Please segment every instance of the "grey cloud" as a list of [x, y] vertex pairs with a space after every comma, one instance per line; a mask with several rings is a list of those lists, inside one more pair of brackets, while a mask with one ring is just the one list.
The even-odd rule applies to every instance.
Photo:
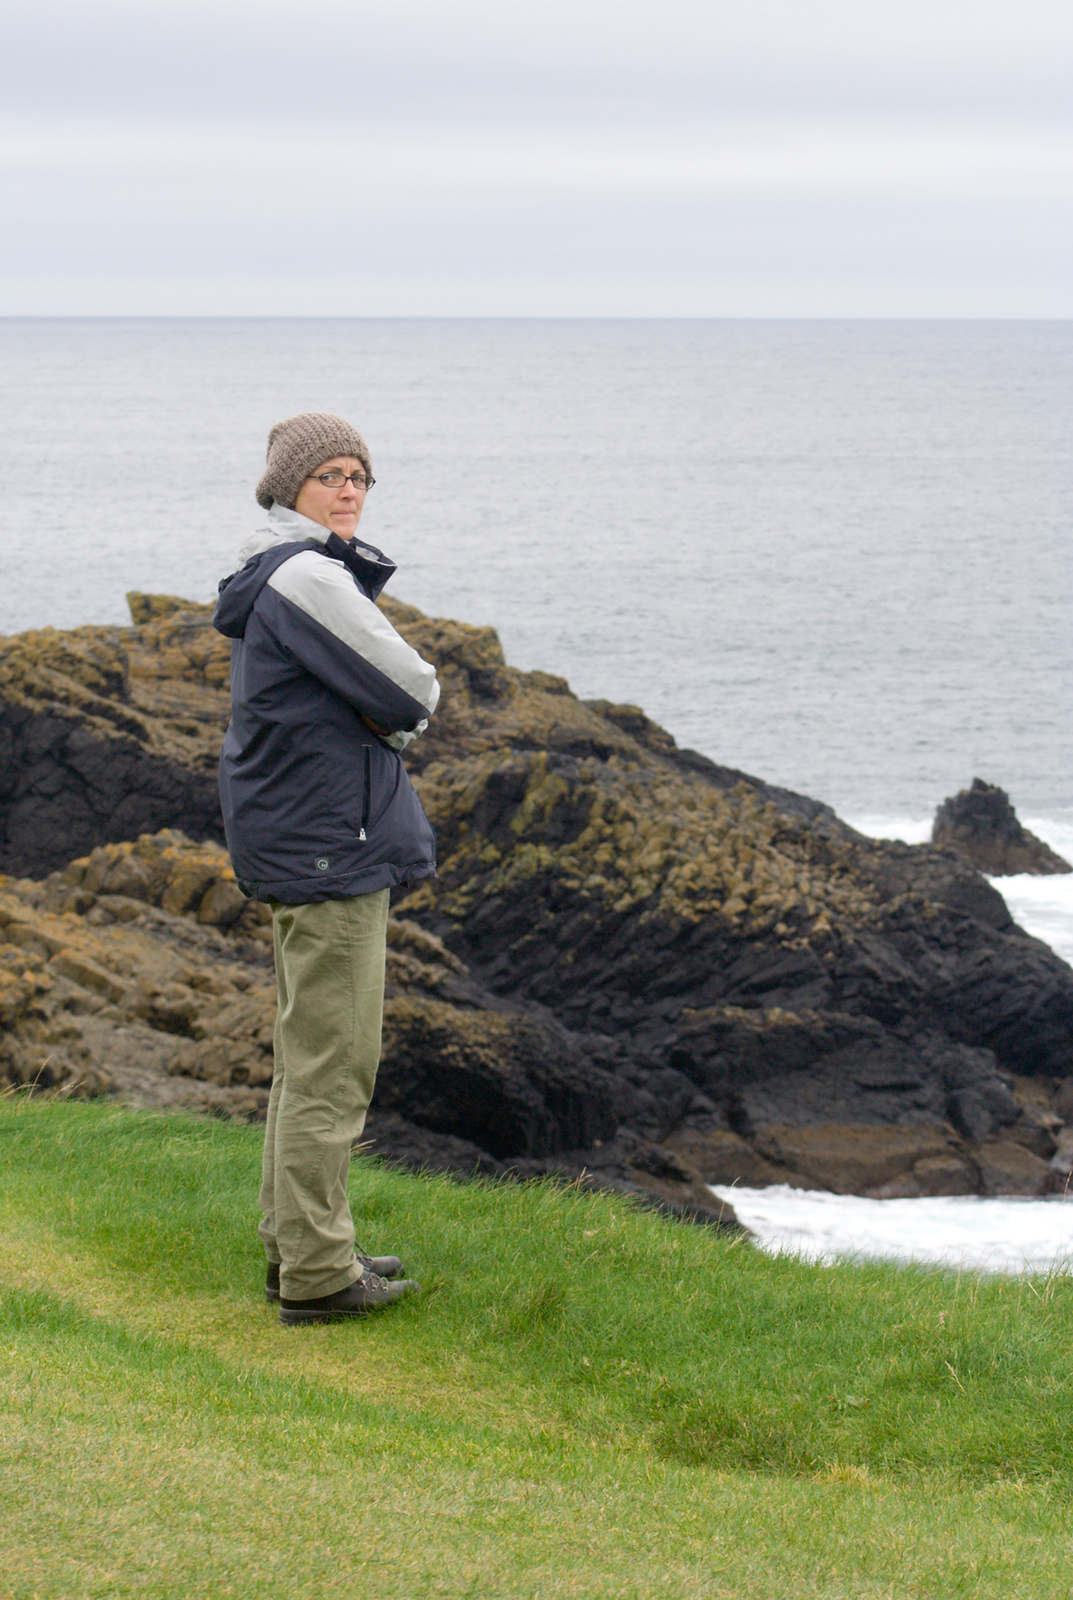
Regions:
[[514, 121], [528, 118], [590, 121], [739, 112], [860, 111], [1067, 115], [1073, 9], [1054, 0], [897, 0], [755, 0], [750, 4], [586, 0], [519, 7], [492, 0], [255, 0], [139, 0], [49, 0], [11, 13], [6, 23], [0, 85], [7, 108], [119, 115], [259, 116], [332, 123], [373, 117]]
[[8, 18], [0, 67], [0, 200], [7, 232], [0, 312], [443, 313], [989, 315], [1068, 315], [1073, 145], [1064, 76], [1073, 36], [1073, 7], [1037, 0], [721, 0], [578, 0], [519, 6], [484, 0], [46, 0]]

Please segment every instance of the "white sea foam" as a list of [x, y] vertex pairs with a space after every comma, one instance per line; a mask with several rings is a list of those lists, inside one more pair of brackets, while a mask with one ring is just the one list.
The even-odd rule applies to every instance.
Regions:
[[1073, 1207], [1059, 1196], [1042, 1199], [955, 1197], [879, 1200], [774, 1186], [762, 1189], [712, 1185], [714, 1194], [731, 1205], [742, 1223], [752, 1230], [762, 1248], [774, 1254], [790, 1253], [828, 1265], [840, 1259], [883, 1259], [1003, 1273], [1068, 1271], [1073, 1257]]
[[[1029, 932], [1048, 943], [1064, 960], [1073, 964], [1073, 873], [1039, 877], [1024, 875], [990, 880], [1002, 894], [1015, 920]], [[1068, 818], [1025, 817], [1023, 824], [1047, 843], [1069, 862], [1073, 863], [1073, 822]]]

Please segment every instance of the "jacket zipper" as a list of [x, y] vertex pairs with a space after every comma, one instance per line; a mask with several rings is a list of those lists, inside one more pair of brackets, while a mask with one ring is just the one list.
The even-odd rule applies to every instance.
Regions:
[[363, 778], [363, 796], [361, 821], [359, 829], [359, 842], [366, 842], [366, 825], [369, 819], [371, 788], [371, 782], [369, 752], [365, 749], [363, 764], [364, 769]]

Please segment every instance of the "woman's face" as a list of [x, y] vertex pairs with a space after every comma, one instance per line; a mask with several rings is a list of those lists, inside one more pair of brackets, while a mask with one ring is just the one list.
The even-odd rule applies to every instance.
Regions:
[[[303, 483], [295, 501], [294, 510], [326, 528], [345, 541], [353, 537], [364, 506], [365, 489], [350, 482], [350, 475], [358, 475], [359, 481], [365, 478], [365, 468], [359, 459], [351, 457], [335, 457], [320, 463]], [[335, 472], [347, 475], [341, 486], [332, 487], [319, 482], [319, 475]]]

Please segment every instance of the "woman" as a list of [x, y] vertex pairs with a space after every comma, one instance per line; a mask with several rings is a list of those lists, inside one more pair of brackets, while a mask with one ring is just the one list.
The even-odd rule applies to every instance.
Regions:
[[346, 1186], [351, 1146], [361, 1136], [379, 1062], [388, 899], [391, 887], [435, 874], [435, 838], [401, 761], [400, 751], [425, 728], [440, 696], [435, 670], [403, 640], [373, 603], [396, 568], [380, 551], [357, 540], [356, 531], [373, 480], [368, 449], [360, 434], [342, 417], [306, 412], [273, 426], [257, 497], [268, 518], [239, 551], [240, 570], [222, 582], [213, 624], [232, 639], [232, 715], [220, 760], [220, 789], [228, 846], [243, 892], [271, 904], [279, 1001], [264, 1154], [260, 1233], [269, 1260], [266, 1294], [280, 1302], [280, 1321], [289, 1325], [361, 1315], [414, 1289], [397, 1258], [357, 1254]]

